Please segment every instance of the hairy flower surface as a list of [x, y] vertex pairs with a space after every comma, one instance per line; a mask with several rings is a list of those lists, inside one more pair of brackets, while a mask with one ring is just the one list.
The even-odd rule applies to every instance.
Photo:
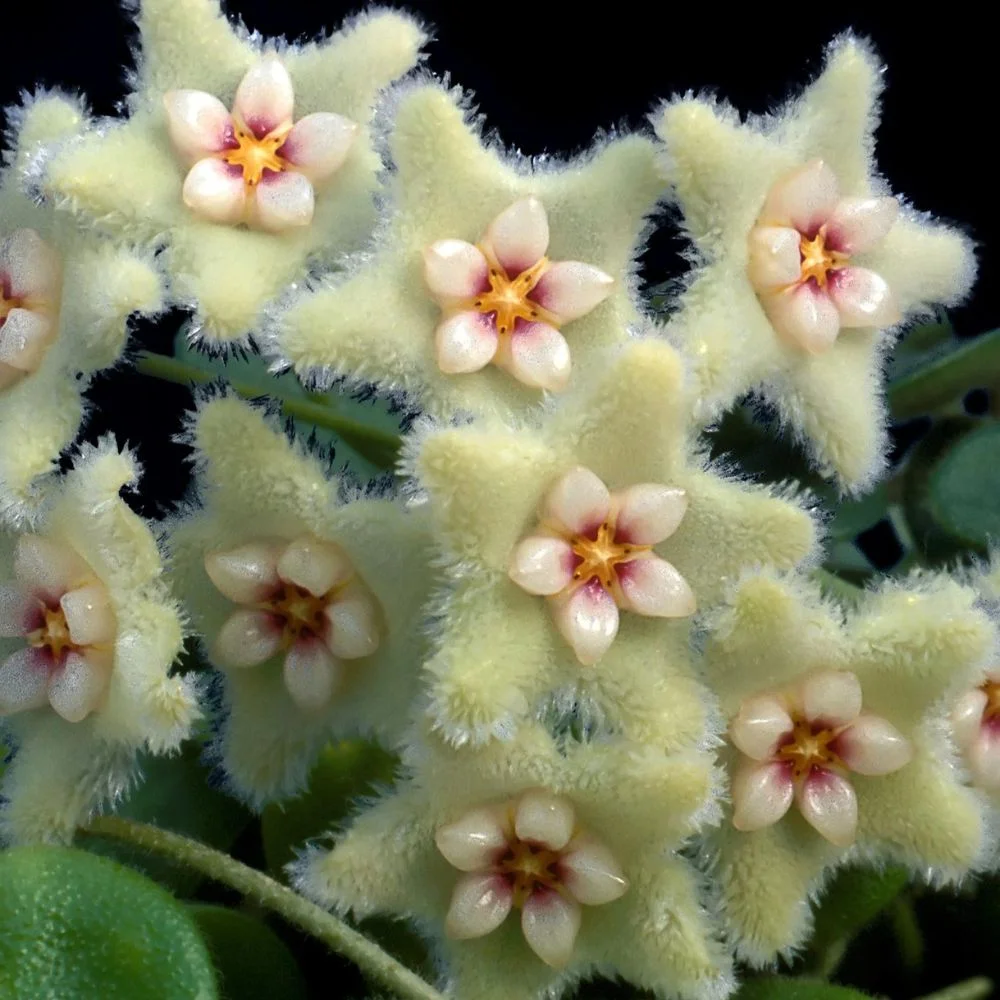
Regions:
[[[355, 821], [330, 852], [313, 848], [293, 868], [298, 889], [326, 906], [363, 916], [380, 913], [412, 918], [440, 949], [454, 995], [472, 1000], [559, 997], [582, 977], [596, 974], [622, 978], [662, 995], [688, 997], [723, 996], [730, 985], [730, 969], [699, 900], [697, 876], [674, 849], [713, 816], [714, 777], [708, 754], [666, 755], [657, 749], [625, 743], [556, 744], [543, 728], [532, 722], [523, 727], [514, 741], [454, 752], [432, 738], [429, 747], [413, 753], [414, 772]], [[520, 908], [520, 920], [507, 918], [513, 908]]]
[[416, 405], [439, 416], [462, 411], [502, 415], [520, 412], [541, 400], [540, 389], [563, 389], [572, 370], [584, 370], [600, 348], [622, 341], [638, 314], [633, 292], [636, 257], [643, 239], [646, 220], [666, 187], [656, 172], [655, 144], [640, 135], [613, 139], [578, 162], [543, 167], [509, 159], [482, 139], [463, 107], [462, 96], [433, 83], [420, 82], [398, 88], [386, 143], [394, 169], [387, 183], [387, 214], [370, 257], [366, 254], [348, 277], [300, 293], [273, 317], [267, 336], [270, 353], [302, 376], [321, 384], [342, 376], [409, 394]]
[[126, 344], [128, 317], [135, 312], [152, 313], [162, 308], [162, 283], [149, 253], [139, 253], [90, 233], [79, 232], [66, 220], [60, 220], [49, 206], [38, 205], [20, 191], [20, 176], [42, 143], [76, 135], [84, 118], [78, 102], [58, 96], [41, 94], [8, 111], [16, 141], [0, 174], [0, 519], [18, 525], [36, 516], [42, 499], [39, 478], [55, 470], [60, 453], [71, 444], [83, 416], [81, 394], [92, 373], [117, 363]]
[[735, 110], [703, 98], [686, 97], [669, 102], [657, 116], [656, 129], [666, 145], [665, 168], [699, 260], [667, 330], [693, 360], [706, 419], [711, 419], [750, 389], [758, 391], [809, 444], [819, 468], [852, 489], [864, 487], [882, 469], [886, 447], [880, 364], [894, 337], [886, 328], [935, 304], [955, 304], [968, 292], [976, 271], [970, 241], [959, 231], [934, 222], [888, 194], [871, 161], [882, 76], [877, 59], [864, 43], [848, 36], [832, 44], [823, 73], [777, 115], [741, 122]]
[[[132, 238], [167, 241], [165, 258], [179, 302], [195, 307], [202, 338], [214, 348], [245, 339], [263, 305], [317, 262], [330, 264], [344, 252], [362, 246], [374, 222], [372, 198], [380, 165], [367, 129], [378, 92], [415, 65], [424, 35], [412, 19], [395, 11], [375, 11], [358, 17], [337, 35], [300, 47], [261, 40], [229, 25], [216, 0], [141, 0], [137, 20], [143, 50], [127, 122], [107, 122], [77, 142], [52, 151], [43, 187], [80, 219]], [[292, 125], [292, 99], [300, 120]]]
[[976, 605], [974, 592], [943, 577], [917, 575], [906, 581], [887, 581], [844, 620], [840, 611], [823, 602], [811, 584], [793, 578], [749, 577], [738, 587], [729, 607], [716, 614], [703, 657], [706, 676], [730, 721], [727, 760], [733, 777], [732, 812], [708, 847], [722, 907], [741, 959], [764, 965], [807, 940], [811, 922], [808, 900], [819, 890], [827, 873], [846, 860], [898, 861], [937, 881], [956, 880], [983, 861], [985, 831], [980, 797], [962, 785], [945, 732], [948, 701], [980, 675], [997, 639], [988, 616]]
[[[687, 624], [634, 613], [623, 617], [616, 634], [615, 590], [632, 610], [678, 616], [714, 604], [743, 567], [764, 563], [789, 568], [812, 554], [816, 531], [808, 513], [791, 501], [720, 477], [689, 453], [688, 410], [679, 355], [663, 341], [640, 340], [603, 359], [604, 371], [562, 398], [537, 426], [514, 428], [496, 422], [425, 431], [411, 442], [408, 467], [428, 493], [436, 534], [449, 570], [450, 590], [437, 614], [437, 649], [428, 664], [432, 719], [455, 743], [509, 735], [517, 723], [553, 694], [556, 707], [575, 706], [616, 730], [672, 748], [703, 740], [707, 721], [703, 693], [690, 671]], [[624, 505], [624, 544], [633, 531], [645, 565], [626, 570], [627, 584], [607, 567], [612, 502]], [[577, 543], [576, 558], [556, 539], [550, 544], [536, 533], [539, 515], [545, 523], [554, 516]], [[588, 576], [585, 586], [563, 588], [570, 565]], [[565, 641], [540, 594], [548, 591]]]
[[180, 615], [164, 584], [159, 550], [149, 529], [119, 497], [119, 489], [135, 480], [134, 464], [110, 442], [105, 442], [83, 453], [60, 484], [36, 534], [0, 535], [0, 702], [0, 717], [17, 751], [4, 779], [3, 835], [14, 841], [66, 840], [96, 807], [122, 796], [133, 777], [135, 753], [142, 749], [156, 753], [173, 752], [188, 734], [198, 711], [192, 683], [169, 673], [182, 646]]
[[421, 609], [432, 586], [427, 519], [423, 511], [406, 512], [396, 500], [364, 495], [328, 475], [325, 463], [298, 447], [259, 410], [233, 397], [205, 401], [193, 418], [190, 434], [200, 472], [196, 484], [197, 503], [169, 529], [174, 581], [203, 639], [209, 660], [223, 671], [227, 716], [215, 751], [235, 791], [256, 805], [298, 792], [319, 752], [331, 738], [370, 734], [392, 747], [406, 729], [422, 662]]

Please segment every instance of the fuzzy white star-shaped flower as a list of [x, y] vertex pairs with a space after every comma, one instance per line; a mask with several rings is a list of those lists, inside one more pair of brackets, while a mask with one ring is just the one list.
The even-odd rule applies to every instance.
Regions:
[[264, 336], [269, 353], [312, 383], [327, 384], [340, 377], [406, 393], [417, 407], [439, 416], [461, 411], [502, 415], [521, 412], [541, 400], [542, 390], [561, 391], [575, 372], [585, 372], [600, 348], [622, 341], [639, 316], [635, 299], [636, 261], [649, 216], [666, 188], [656, 169], [656, 144], [639, 134], [610, 139], [578, 161], [557, 165], [510, 158], [482, 138], [461, 94], [428, 81], [399, 86], [387, 115], [387, 149], [393, 168], [387, 184], [385, 219], [373, 247], [349, 274], [294, 295], [273, 315]]
[[706, 847], [725, 919], [740, 957], [754, 965], [769, 965], [778, 954], [788, 956], [808, 938], [811, 925], [810, 905], [831, 870], [850, 861], [879, 864], [892, 859], [937, 882], [953, 882], [984, 863], [988, 842], [982, 797], [967, 787], [948, 733], [948, 707], [981, 675], [995, 648], [997, 632], [972, 591], [943, 576], [925, 575], [885, 582], [848, 615], [823, 600], [815, 586], [803, 579], [762, 576], [747, 577], [735, 591], [730, 604], [714, 615], [704, 652], [703, 671], [729, 722], [728, 745], [722, 756], [732, 775], [732, 807]]
[[427, 664], [431, 718], [456, 743], [508, 736], [518, 723], [550, 698], [559, 706], [574, 704], [609, 728], [667, 747], [690, 745], [704, 737], [707, 703], [690, 667], [688, 648], [690, 617], [696, 606], [708, 609], [745, 567], [762, 564], [790, 568], [813, 554], [817, 530], [807, 511], [793, 500], [721, 477], [690, 451], [689, 407], [679, 354], [662, 340], [637, 340], [603, 358], [602, 368], [568, 394], [535, 426], [485, 422], [459, 428], [423, 428], [408, 444], [406, 466], [429, 496], [436, 537], [450, 578], [450, 591], [435, 613], [436, 651]]
[[411, 755], [412, 773], [355, 820], [330, 851], [312, 848], [292, 867], [297, 889], [323, 905], [363, 917], [375, 913], [412, 918], [437, 948], [445, 962], [444, 983], [465, 1000], [533, 1000], [561, 996], [580, 979], [594, 975], [619, 977], [664, 997], [703, 998], [726, 996], [733, 986], [729, 961], [700, 902], [697, 876], [675, 848], [715, 817], [713, 770], [707, 753], [668, 756], [658, 749], [626, 743], [557, 744], [537, 723], [524, 726], [514, 742], [453, 752], [435, 741]]
[[699, 384], [704, 418], [711, 419], [749, 390], [760, 393], [795, 433], [805, 438], [819, 468], [851, 490], [864, 489], [885, 465], [886, 439], [880, 367], [898, 321], [926, 313], [933, 304], [955, 305], [969, 291], [976, 271], [971, 242], [962, 232], [931, 220], [890, 193], [874, 169], [873, 154], [881, 79], [880, 64], [866, 43], [848, 36], [832, 43], [823, 73], [778, 114], [741, 121], [735, 109], [703, 98], [685, 97], [668, 102], [654, 120], [666, 147], [664, 164], [698, 260], [667, 331], [691, 358]]
[[265, 42], [229, 24], [215, 0], [140, 0], [137, 19], [142, 49], [127, 121], [102, 123], [83, 139], [52, 151], [41, 178], [42, 188], [82, 221], [131, 238], [167, 243], [164, 257], [178, 302], [193, 306], [203, 342], [217, 350], [246, 339], [264, 304], [318, 263], [330, 266], [344, 252], [361, 247], [375, 222], [372, 200], [381, 161], [373, 149], [368, 127], [379, 91], [415, 65], [425, 36], [413, 19], [399, 12], [378, 9], [357, 17], [334, 36], [302, 46]]
[[7, 800], [0, 819], [5, 837], [14, 841], [67, 840], [93, 810], [122, 796], [134, 778], [136, 752], [143, 749], [155, 753], [173, 752], [188, 735], [198, 713], [193, 682], [169, 674], [183, 643], [180, 614], [164, 583], [160, 553], [150, 528], [120, 499], [119, 490], [135, 482], [136, 470], [131, 458], [106, 441], [84, 450], [50, 497], [51, 502], [33, 534], [0, 534], [0, 718], [17, 751], [4, 777], [3, 794]]
[[82, 126], [83, 113], [77, 101], [55, 95], [41, 94], [7, 111], [16, 140], [0, 176], [0, 517], [16, 524], [36, 515], [43, 496], [38, 479], [56, 469], [60, 452], [70, 445], [84, 415], [81, 394], [90, 375], [119, 361], [127, 339], [127, 322], [131, 313], [154, 313], [162, 307], [162, 282], [150, 253], [141, 253], [90, 233], [81, 232], [68, 220], [59, 218], [50, 206], [37, 204], [20, 191], [21, 176], [41, 143], [75, 135]]
[[297, 446], [258, 409], [231, 396], [204, 402], [192, 419], [190, 435], [200, 473], [195, 484], [198, 505], [178, 518], [169, 529], [173, 581], [192, 615], [209, 661], [223, 672], [227, 715], [215, 751], [234, 791], [255, 805], [299, 791], [323, 746], [331, 739], [361, 734], [375, 737], [390, 748], [402, 737], [417, 690], [422, 656], [421, 612], [433, 584], [426, 511], [407, 511], [394, 499], [365, 494], [329, 475], [322, 461]]

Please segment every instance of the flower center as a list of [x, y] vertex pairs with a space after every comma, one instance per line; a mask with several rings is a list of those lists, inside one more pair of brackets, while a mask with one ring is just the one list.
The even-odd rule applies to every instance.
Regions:
[[489, 279], [490, 289], [472, 300], [471, 308], [484, 314], [494, 314], [497, 332], [502, 335], [513, 331], [516, 320], [533, 321], [541, 319], [551, 323], [553, 319], [549, 313], [528, 297], [549, 265], [547, 258], [543, 257], [529, 268], [521, 272], [512, 279], [495, 259], [488, 247], [479, 247], [490, 262]]
[[787, 742], [777, 750], [777, 759], [790, 763], [792, 767], [794, 778], [799, 779], [806, 777], [815, 766], [842, 766], [843, 762], [830, 745], [842, 732], [843, 727], [833, 729], [816, 727], [805, 719], [795, 720], [793, 731]]
[[71, 639], [68, 625], [62, 607], [51, 608], [44, 607], [42, 612], [45, 624], [27, 635], [28, 644], [35, 648], [46, 648], [55, 662], [59, 663], [65, 654], [80, 649]]
[[321, 634], [324, 627], [324, 611], [329, 601], [329, 596], [317, 597], [305, 589], [290, 583], [284, 583], [280, 592], [273, 598], [258, 607], [284, 619], [284, 632], [286, 641], [290, 643], [304, 636]]
[[828, 249], [825, 244], [826, 238], [825, 227], [821, 227], [812, 240], [807, 240], [804, 235], [800, 237], [801, 281], [815, 280], [822, 289], [826, 286], [829, 271], [845, 267], [849, 259], [848, 254]]
[[631, 560], [638, 554], [652, 550], [650, 546], [615, 542], [615, 526], [606, 520], [598, 528], [594, 538], [581, 535], [573, 537], [570, 542], [574, 554], [579, 561], [573, 572], [574, 581], [582, 584], [596, 576], [605, 590], [610, 589], [616, 581], [615, 567], [622, 562]]
[[292, 127], [290, 122], [278, 127], [260, 139], [246, 126], [237, 126], [233, 135], [234, 147], [226, 150], [218, 155], [228, 164], [239, 167], [242, 171], [244, 182], [249, 188], [259, 184], [266, 170], [281, 172], [287, 169], [287, 163], [278, 153]]
[[0, 276], [0, 328], [5, 322], [10, 312], [22, 306], [22, 300], [12, 296], [8, 297], [8, 289], [5, 287], [6, 283]]
[[561, 880], [555, 869], [559, 859], [559, 853], [546, 848], [517, 840], [497, 866], [497, 870], [511, 879], [515, 907], [521, 907], [539, 887], [555, 891], [561, 885]]

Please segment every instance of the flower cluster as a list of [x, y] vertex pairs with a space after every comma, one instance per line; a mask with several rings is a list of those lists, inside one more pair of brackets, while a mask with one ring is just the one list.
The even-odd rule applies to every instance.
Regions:
[[[823, 74], [771, 122], [742, 121], [726, 107], [690, 97], [669, 101], [654, 114], [655, 134], [617, 134], [577, 161], [540, 166], [483, 141], [462, 94], [413, 69], [425, 36], [407, 15], [378, 9], [322, 42], [296, 47], [233, 29], [214, 0], [142, 0], [137, 17], [143, 47], [126, 118], [95, 127], [72, 100], [41, 96], [16, 113], [21, 130], [0, 187], [0, 574], [0, 713], [17, 751], [5, 780], [4, 830], [13, 840], [68, 838], [89, 813], [126, 791], [136, 750], [171, 751], [190, 734], [202, 692], [211, 730], [207, 752], [233, 793], [256, 809], [298, 794], [328, 742], [360, 734], [402, 754], [402, 773], [327, 848], [309, 847], [290, 870], [299, 891], [338, 911], [411, 917], [445, 960], [444, 983], [463, 999], [556, 997], [586, 975], [619, 976], [659, 996], [724, 997], [735, 985], [734, 959], [764, 966], [800, 947], [810, 931], [810, 903], [836, 865], [890, 859], [953, 882], [988, 859], [987, 796], [1000, 786], [1000, 676], [985, 586], [923, 572], [870, 589], [849, 609], [824, 598], [812, 576], [823, 546], [815, 497], [749, 481], [710, 457], [701, 431], [749, 390], [762, 390], [810, 446], [820, 472], [848, 491], [867, 485], [885, 461], [879, 361], [903, 318], [965, 294], [974, 272], [967, 240], [891, 197], [869, 160], [879, 68], [867, 46], [849, 37], [832, 45]], [[189, 335], [215, 354], [252, 342], [278, 373], [292, 368], [311, 390], [367, 386], [422, 416], [406, 426], [397, 473], [363, 481], [272, 409], [214, 385], [199, 395], [185, 433], [196, 470], [191, 494], [155, 537], [118, 494], [137, 470], [110, 442], [78, 451], [64, 476], [55, 472], [81, 421], [79, 378], [119, 361], [131, 313], [157, 311], [164, 302], [195, 311]], [[698, 257], [670, 321], [655, 318], [635, 276], [649, 215], [672, 200]], [[324, 411], [349, 443], [358, 430], [323, 394], [286, 408], [288, 418]], [[187, 628], [208, 679], [171, 675]]]

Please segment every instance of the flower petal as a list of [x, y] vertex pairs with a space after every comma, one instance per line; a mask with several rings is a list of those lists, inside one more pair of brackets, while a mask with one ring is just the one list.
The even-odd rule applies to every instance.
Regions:
[[604, 483], [591, 471], [579, 465], [562, 476], [546, 495], [545, 510], [546, 515], [574, 534], [592, 537], [600, 525], [608, 516], [611, 503], [610, 493]]
[[282, 647], [283, 623], [280, 617], [260, 610], [241, 608], [233, 613], [222, 626], [216, 639], [213, 651], [214, 658], [223, 666], [233, 668], [250, 667], [261, 663], [277, 654]]
[[74, 723], [82, 721], [100, 704], [108, 682], [109, 670], [95, 658], [72, 652], [67, 656], [64, 666], [55, 672], [48, 688], [48, 699], [55, 712], [68, 722]]
[[802, 687], [802, 704], [805, 717], [810, 722], [832, 727], [844, 725], [858, 719], [862, 706], [862, 690], [856, 675], [848, 671], [823, 671], [814, 674], [805, 680]]
[[872, 715], [861, 715], [833, 742], [833, 749], [852, 771], [864, 775], [884, 775], [898, 770], [910, 762], [914, 753], [911, 743], [896, 727], [883, 718]]
[[778, 822], [787, 812], [793, 799], [794, 789], [790, 766], [779, 762], [760, 763], [747, 761], [736, 772], [732, 781], [733, 824], [736, 829], [748, 832], [764, 828]]
[[307, 535], [299, 537], [288, 544], [277, 563], [277, 573], [282, 580], [302, 588], [316, 597], [323, 597], [334, 588], [350, 579], [353, 574], [353, 568], [349, 558], [342, 548], [334, 542]]
[[79, 646], [88, 646], [113, 642], [116, 632], [116, 621], [107, 590], [102, 584], [95, 582], [83, 587], [69, 591], [62, 596], [60, 602], [73, 643]]
[[538, 262], [545, 254], [549, 241], [549, 229], [546, 211], [541, 201], [534, 197], [527, 197], [518, 200], [498, 215], [489, 226], [486, 236], [486, 240], [498, 261], [511, 278]]
[[849, 847], [854, 841], [857, 823], [857, 800], [853, 787], [846, 779], [831, 771], [815, 767], [807, 778], [796, 788], [796, 799], [803, 816], [823, 837], [838, 847]]
[[423, 254], [425, 281], [433, 296], [447, 301], [472, 298], [489, 287], [488, 275], [489, 265], [481, 250], [472, 244], [459, 239], [443, 239], [435, 242], [424, 249]]
[[781, 226], [756, 226], [750, 231], [748, 253], [748, 277], [756, 290], [776, 289], [797, 282], [801, 275], [801, 236], [797, 229]]
[[236, 145], [234, 137], [234, 126], [228, 109], [213, 95], [197, 90], [176, 90], [165, 93], [163, 99], [169, 136], [176, 150], [190, 165], [208, 155]]
[[838, 182], [832, 170], [821, 159], [814, 159], [777, 181], [768, 194], [760, 219], [765, 225], [790, 226], [811, 239], [832, 214], [839, 200]]
[[290, 123], [293, 114], [294, 100], [293, 84], [286, 68], [276, 55], [268, 54], [248, 70], [238, 86], [233, 105], [233, 114], [248, 127], [258, 139], [263, 138], [281, 125]]
[[305, 174], [294, 171], [273, 172], [266, 170], [255, 190], [252, 206], [252, 215], [254, 224], [265, 231], [278, 232], [293, 228], [311, 224], [315, 207], [315, 196], [312, 183]]
[[619, 619], [618, 608], [610, 594], [594, 578], [565, 597], [550, 598], [553, 616], [557, 628], [572, 648], [581, 664], [590, 665], [597, 663], [611, 645], [618, 631]]
[[811, 353], [820, 353], [828, 349], [835, 341], [841, 326], [840, 314], [827, 291], [818, 287], [813, 280], [792, 286], [777, 293], [769, 293], [761, 297], [762, 305], [777, 333], [787, 341]]
[[793, 731], [793, 721], [782, 703], [772, 695], [759, 695], [747, 699], [741, 704], [738, 712], [731, 722], [729, 728], [730, 740], [743, 754], [757, 761], [767, 760], [775, 753], [783, 737]]
[[205, 158], [194, 164], [185, 179], [182, 191], [182, 197], [185, 204], [202, 218], [219, 223], [235, 224], [243, 220], [246, 207], [246, 195], [242, 167], [228, 164], [218, 158]]
[[495, 327], [488, 317], [476, 311], [465, 311], [448, 318], [438, 325], [435, 335], [436, 358], [440, 370], [446, 374], [464, 374], [480, 370], [492, 361], [497, 350], [498, 336]]
[[696, 598], [686, 580], [672, 564], [656, 556], [648, 556], [619, 564], [615, 569], [623, 600], [623, 606], [640, 615], [655, 617], [675, 618], [689, 616], [697, 610]]
[[604, 844], [591, 837], [583, 836], [574, 839], [566, 853], [559, 859], [558, 869], [563, 878], [564, 885], [577, 901], [586, 905], [602, 905], [621, 897], [628, 890], [628, 882], [621, 867], [612, 853]]
[[37, 599], [31, 594], [19, 587], [0, 583], [0, 638], [12, 638], [23, 637], [42, 624], [41, 608]]
[[851, 328], [864, 327], [884, 328], [899, 322], [902, 318], [889, 286], [881, 276], [865, 268], [847, 267], [829, 273], [828, 292], [839, 313], [841, 327]]
[[11, 310], [0, 328], [0, 362], [24, 372], [31, 372], [38, 368], [51, 339], [53, 328], [51, 320], [47, 317], [31, 310], [19, 307]]
[[554, 851], [559, 851], [568, 843], [573, 833], [575, 814], [572, 804], [566, 799], [542, 789], [531, 789], [522, 794], [517, 805], [514, 820], [515, 833], [518, 839], [542, 846]]
[[603, 271], [591, 265], [575, 261], [561, 261], [553, 264], [546, 270], [530, 293], [529, 297], [555, 316], [560, 323], [566, 323], [583, 316], [591, 311], [610, 294], [615, 280]]
[[281, 541], [255, 541], [230, 550], [210, 553], [205, 556], [204, 563], [207, 574], [217, 589], [226, 597], [235, 603], [246, 604], [258, 603], [272, 596], [282, 585], [277, 570], [277, 562], [288, 543]]
[[285, 658], [283, 670], [284, 683], [292, 699], [301, 710], [307, 712], [318, 712], [326, 707], [344, 679], [343, 667], [322, 642], [312, 639], [297, 641], [288, 652]]
[[983, 727], [968, 749], [968, 757], [969, 767], [975, 784], [981, 788], [993, 791], [1000, 789], [1000, 733], [995, 726], [988, 725]]
[[48, 703], [47, 691], [51, 658], [37, 648], [25, 647], [16, 651], [0, 664], [0, 716], [43, 707]]
[[568, 586], [572, 580], [574, 557], [571, 546], [560, 537], [535, 535], [523, 539], [514, 550], [508, 572], [512, 581], [529, 593], [548, 596], [557, 594]]
[[826, 231], [826, 245], [832, 250], [848, 254], [868, 251], [878, 244], [886, 236], [898, 217], [899, 205], [894, 197], [876, 197], [870, 198], [848, 197], [840, 200], [828, 221]]
[[28, 228], [13, 230], [0, 247], [0, 279], [8, 296], [35, 302], [52, 300], [58, 288], [61, 269], [59, 255], [35, 230]]
[[510, 886], [502, 876], [490, 873], [469, 873], [460, 877], [455, 886], [445, 921], [445, 931], [450, 938], [460, 940], [480, 937], [490, 933], [502, 924], [512, 908], [513, 894]]
[[651, 545], [659, 543], [674, 533], [681, 522], [688, 508], [688, 495], [684, 489], [653, 483], [645, 483], [632, 486], [622, 491], [616, 491], [615, 496], [618, 512], [615, 524], [615, 541], [643, 545]]
[[521, 924], [526, 942], [539, 958], [552, 968], [560, 969], [570, 961], [581, 921], [581, 908], [575, 901], [566, 899], [553, 890], [536, 890], [524, 905], [521, 918]]
[[32, 535], [22, 535], [18, 540], [15, 557], [14, 572], [17, 581], [27, 590], [41, 597], [53, 607], [67, 591], [84, 585], [93, 579], [94, 574], [83, 560], [70, 548], [43, 537]]
[[348, 594], [325, 607], [324, 614], [329, 625], [324, 641], [333, 655], [340, 659], [354, 659], [369, 656], [377, 650], [380, 644], [377, 610], [373, 601], [367, 594], [357, 592]]
[[278, 151], [279, 155], [296, 166], [297, 170], [314, 182], [321, 181], [331, 176], [343, 165], [358, 134], [359, 125], [343, 115], [329, 112], [318, 112], [306, 116], [297, 122]]
[[986, 692], [979, 688], [967, 692], [959, 698], [953, 709], [951, 717], [954, 736], [957, 744], [964, 748], [968, 748], [979, 735], [983, 720], [983, 716], [989, 700]]
[[559, 331], [548, 323], [522, 320], [518, 319], [510, 336], [501, 340], [495, 361], [497, 365], [506, 370], [522, 383], [531, 387], [556, 392], [565, 388], [569, 381], [571, 370], [571, 357], [568, 343]]
[[455, 822], [441, 826], [435, 831], [435, 843], [442, 856], [454, 867], [464, 872], [482, 871], [491, 867], [499, 855], [507, 849], [506, 808], [502, 806], [488, 806], [475, 809], [465, 814]]

